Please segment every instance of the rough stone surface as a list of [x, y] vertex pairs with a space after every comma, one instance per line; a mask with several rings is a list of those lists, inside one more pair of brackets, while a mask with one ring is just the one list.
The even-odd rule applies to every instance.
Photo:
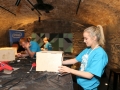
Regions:
[[[104, 28], [105, 35], [106, 39], [106, 48], [105, 48], [108, 54], [109, 58], [109, 62], [108, 66], [110, 67], [119, 68], [120, 66], [120, 54], [120, 26], [119, 28], [120, 20], [120, 0], [84, 0], [81, 3], [77, 14], [76, 15], [76, 10], [78, 5], [78, 1], [80, 0], [42, 0], [46, 3], [50, 4], [54, 6], [54, 9], [48, 13], [43, 12], [45, 11], [38, 10], [40, 11], [42, 15], [39, 15], [36, 10], [32, 11], [31, 9], [32, 7], [28, 2], [28, 0], [21, 0], [20, 4], [17, 6], [15, 6], [15, 2], [18, 0], [0, 0], [0, 6], [5, 7], [7, 9], [13, 12], [16, 16], [3, 9], [0, 7], [0, 38], [1, 44], [0, 42], [0, 47], [9, 46], [9, 41], [8, 30], [11, 29], [24, 29], [25, 31], [25, 35], [28, 36], [33, 32], [64, 32], [72, 32], [74, 36], [73, 38], [74, 48], [74, 53], [78, 54], [85, 46], [83, 43], [82, 32], [85, 26], [86, 27], [92, 25], [96, 25], [101, 24]], [[39, 24], [38, 21], [38, 17], [40, 16], [42, 21]], [[29, 0], [34, 4], [36, 4], [36, 0]]]

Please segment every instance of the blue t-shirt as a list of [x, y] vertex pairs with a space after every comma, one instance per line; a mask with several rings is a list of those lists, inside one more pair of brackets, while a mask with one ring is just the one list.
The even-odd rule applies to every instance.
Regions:
[[[91, 73], [95, 76], [92, 77], [94, 78], [88, 79], [77, 76], [77, 83], [85, 89], [83, 90], [97, 90], [98, 85], [100, 84], [99, 80], [103, 73], [106, 65], [107, 65], [108, 61], [108, 57], [106, 53], [103, 48], [99, 46], [99, 47], [93, 50], [91, 48], [87, 48], [82, 51], [76, 58], [77, 61], [82, 63], [81, 64], [80, 70], [83, 71]], [[87, 58], [89, 59], [86, 59]]]
[[53, 50], [52, 49], [52, 45], [48, 42], [44, 45], [44, 48], [48, 50], [49, 51]]
[[[30, 51], [35, 52], [39, 52], [40, 51], [40, 47], [38, 43], [34, 41], [30, 41]], [[36, 57], [36, 54], [35, 55]]]

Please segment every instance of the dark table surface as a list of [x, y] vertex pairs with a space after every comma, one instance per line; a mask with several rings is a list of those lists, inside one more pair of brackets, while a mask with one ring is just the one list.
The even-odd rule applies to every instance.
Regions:
[[[30, 71], [31, 65], [34, 61], [35, 63], [35, 59], [30, 59], [30, 58], [28, 59], [17, 59], [13, 62], [10, 62], [10, 64], [11, 66], [19, 68], [18, 70], [12, 72], [12, 74], [5, 74], [2, 72], [0, 72], [0, 90], [73, 90], [73, 83], [71, 74], [69, 74], [62, 76], [58, 76], [58, 73], [52, 72], [41, 72], [35, 71], [35, 67], [30, 73], [29, 69]], [[17, 61], [21, 60], [20, 61], [20, 62]]]

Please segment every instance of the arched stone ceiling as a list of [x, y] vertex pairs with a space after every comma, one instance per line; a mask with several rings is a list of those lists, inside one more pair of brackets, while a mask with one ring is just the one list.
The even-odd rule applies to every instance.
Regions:
[[[79, 0], [43, 0], [44, 2], [45, 3], [50, 4], [55, 7], [54, 8], [54, 9], [49, 12], [51, 13], [46, 13], [43, 11], [39, 10], [41, 13], [42, 14], [41, 17], [42, 20], [47, 19], [60, 19], [73, 21], [81, 23], [86, 25], [89, 24], [91, 25], [92, 23], [93, 25], [100, 24], [105, 26], [108, 25], [114, 25], [120, 22], [119, 21], [120, 15], [119, 17], [120, 11], [120, 1], [118, 0], [82, 0], [84, 1], [80, 3], [80, 6], [77, 14], [76, 15], [76, 11], [78, 4]], [[16, 16], [8, 12], [1, 8], [0, 9], [0, 25], [2, 25], [4, 23], [5, 26], [1, 26], [3, 27], [0, 29], [8, 28], [12, 26], [17, 24], [24, 25], [28, 23], [32, 23], [33, 21], [38, 20], [38, 18], [39, 14], [34, 10], [34, 11], [31, 10], [32, 6], [29, 4], [27, 0], [21, 0], [20, 4], [17, 6], [15, 6], [15, 2], [18, 0], [1, 0], [0, 2], [0, 6], [2, 6], [16, 14]], [[28, 0], [30, 1], [34, 4], [36, 4], [36, 0]]]

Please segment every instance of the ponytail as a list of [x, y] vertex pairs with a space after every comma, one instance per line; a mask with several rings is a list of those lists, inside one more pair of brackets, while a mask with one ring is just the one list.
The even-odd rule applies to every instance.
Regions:
[[104, 46], [105, 44], [105, 39], [104, 35], [103, 28], [101, 25], [97, 25], [97, 27], [100, 32], [100, 37], [98, 41], [99, 45]]

